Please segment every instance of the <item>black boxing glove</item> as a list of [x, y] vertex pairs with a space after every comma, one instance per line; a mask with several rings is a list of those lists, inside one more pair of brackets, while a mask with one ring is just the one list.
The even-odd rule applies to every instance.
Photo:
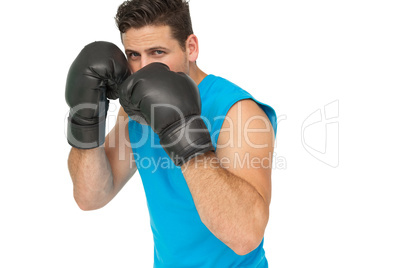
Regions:
[[204, 122], [200, 116], [201, 112], [201, 103], [198, 88], [194, 81], [184, 73], [177, 73], [169, 70], [169, 66], [157, 62], [149, 64], [130, 76], [119, 88], [119, 100], [126, 113], [134, 120], [142, 124], [149, 125], [160, 138], [160, 144], [173, 161], [176, 166], [180, 166], [198, 154], [204, 153], [208, 151], [214, 151], [209, 132]]
[[89, 149], [101, 146], [105, 140], [105, 122], [108, 108], [109, 100], [118, 98], [118, 86], [131, 74], [124, 53], [115, 45], [108, 42], [93, 42], [84, 47], [72, 64], [69, 70], [67, 78], [65, 95], [66, 101], [70, 108], [67, 133], [67, 140], [71, 146], [82, 149]]

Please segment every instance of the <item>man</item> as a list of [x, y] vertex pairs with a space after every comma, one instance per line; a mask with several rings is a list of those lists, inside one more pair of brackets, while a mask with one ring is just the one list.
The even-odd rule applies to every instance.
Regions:
[[[68, 164], [74, 187], [74, 197], [81, 210], [92, 210], [100, 208], [110, 202], [138, 169], [143, 183], [149, 209], [154, 240], [154, 267], [268, 267], [263, 246], [264, 233], [268, 220], [271, 195], [271, 165], [276, 127], [276, 115], [272, 108], [256, 100], [248, 93], [225, 79], [204, 73], [196, 64], [199, 50], [197, 37], [193, 34], [188, 4], [183, 0], [133, 0], [124, 2], [118, 9], [116, 19], [127, 59], [111, 43], [97, 42], [87, 45], [74, 62], [69, 71], [66, 88], [66, 99], [71, 108], [70, 113], [68, 140], [73, 147], [69, 155]], [[109, 100], [118, 97], [122, 105], [117, 123], [105, 139], [104, 126]]]

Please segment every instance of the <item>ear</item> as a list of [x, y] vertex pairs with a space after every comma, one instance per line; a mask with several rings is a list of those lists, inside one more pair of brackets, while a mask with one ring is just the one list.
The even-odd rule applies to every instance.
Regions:
[[192, 34], [187, 38], [186, 43], [186, 47], [187, 57], [190, 62], [194, 62], [197, 60], [199, 52], [198, 39], [194, 34]]

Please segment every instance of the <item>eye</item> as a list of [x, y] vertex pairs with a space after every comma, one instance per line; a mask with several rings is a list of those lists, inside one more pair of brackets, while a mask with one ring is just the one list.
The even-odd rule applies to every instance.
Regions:
[[135, 59], [140, 56], [140, 54], [136, 52], [130, 52], [128, 55], [130, 59]]
[[160, 50], [154, 50], [153, 53], [155, 55], [161, 55], [165, 53], [164, 51]]

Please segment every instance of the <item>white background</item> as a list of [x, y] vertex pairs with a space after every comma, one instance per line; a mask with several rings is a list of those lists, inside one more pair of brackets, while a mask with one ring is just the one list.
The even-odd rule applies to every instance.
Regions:
[[[278, 1], [190, 0], [194, 31], [199, 38], [201, 52], [198, 64], [203, 71], [225, 77], [244, 88], [259, 100], [273, 106], [279, 118], [276, 149], [276, 156], [283, 164], [273, 170], [273, 188], [270, 219], [265, 236], [265, 248], [270, 267], [402, 267], [402, 225], [401, 120], [400, 101], [402, 61], [402, 10], [400, 1], [359, 1], [355, 0], [325, 1]], [[70, 149], [65, 137], [65, 120], [68, 110], [64, 97], [65, 80], [69, 66], [84, 45], [96, 40], [112, 41], [122, 47], [113, 19], [120, 1], [78, 0], [63, 1], [23, 0], [0, 4], [1, 50], [1, 112], [0, 267], [153, 267], [153, 244], [145, 198], [139, 176], [135, 175], [113, 201], [98, 211], [82, 212], [73, 200], [71, 180], [67, 168], [67, 157]], [[330, 126], [323, 120], [303, 132], [303, 123], [315, 112], [330, 103], [334, 117]], [[316, 158], [329, 156], [332, 166]], [[112, 106], [109, 113], [112, 120], [118, 108]], [[311, 147], [323, 152], [311, 156]]]

